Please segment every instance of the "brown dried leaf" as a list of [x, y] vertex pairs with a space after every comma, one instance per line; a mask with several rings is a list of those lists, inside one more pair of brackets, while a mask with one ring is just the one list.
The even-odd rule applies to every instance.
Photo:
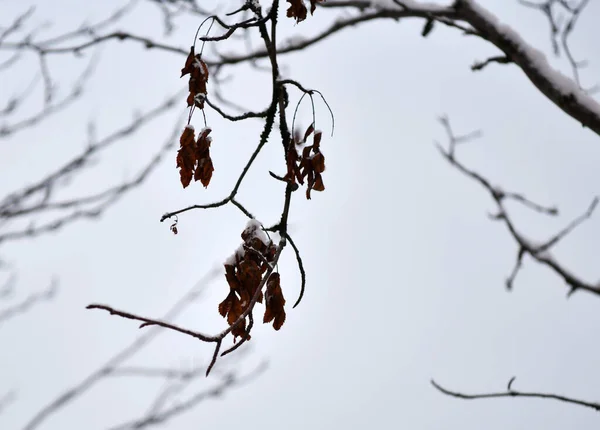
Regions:
[[321, 131], [317, 131], [314, 135], [313, 140], [313, 144], [312, 146], [314, 151], [317, 152], [318, 152], [319, 149], [322, 136], [322, 132]]
[[322, 153], [318, 152], [318, 153], [314, 154], [310, 161], [312, 169], [317, 173], [323, 173], [325, 170], [325, 159]]
[[184, 68], [182, 68], [181, 73], [181, 77], [182, 77], [187, 74], [192, 72], [192, 65], [195, 59], [195, 55], [194, 46], [192, 46], [186, 60]]
[[284, 179], [294, 184], [296, 180], [301, 184], [305, 183], [300, 170], [299, 163], [300, 158], [294, 145], [290, 145], [286, 156], [287, 172]]
[[247, 302], [249, 302], [251, 297], [253, 296], [260, 284], [262, 278], [261, 271], [259, 265], [254, 261], [244, 259], [238, 266], [238, 271], [237, 275], [240, 282], [242, 286], [242, 291], [246, 291], [249, 296]]
[[[264, 255], [267, 249], [267, 245], [258, 237], [252, 237], [249, 243], [249, 246], [253, 248], [255, 250]], [[259, 259], [259, 262], [261, 262], [261, 259]]]
[[[228, 295], [227, 304], [223, 308], [227, 307], [227, 323], [231, 326], [239, 319], [243, 312], [241, 300], [232, 292]], [[244, 318], [232, 331], [233, 336], [242, 338], [246, 337], [245, 326], [246, 328], [246, 321]], [[221, 313], [221, 305], [219, 305], [219, 310]]]
[[235, 297], [235, 293], [234, 291], [230, 291], [230, 292], [226, 297], [218, 306], [218, 310], [220, 314], [222, 317], [226, 317], [228, 313], [231, 308], [232, 301]]
[[180, 148], [177, 154], [177, 166], [180, 170], [180, 177], [183, 188], [186, 188], [189, 184], [193, 176], [193, 173], [196, 161], [195, 151], [196, 152], [195, 132], [193, 126], [186, 126], [180, 138]]
[[313, 144], [304, 148], [302, 154], [302, 159], [300, 160], [301, 176], [307, 178], [307, 186], [306, 195], [307, 199], [311, 199], [311, 190], [324, 191], [325, 188], [321, 174], [325, 171], [325, 158], [320, 149], [320, 144], [322, 136], [322, 131], [315, 131], [313, 139]]
[[314, 132], [314, 124], [311, 124], [307, 129], [304, 135], [303, 142], [307, 142], [306, 141], [310, 135], [311, 134]]
[[241, 315], [243, 313], [242, 304], [239, 298], [234, 294], [230, 293], [232, 297], [230, 300], [230, 307], [227, 316], [227, 320], [229, 325], [233, 325]]
[[236, 275], [235, 268], [233, 265], [225, 265], [225, 276], [229, 286], [230, 286], [231, 290], [240, 292], [239, 291], [241, 290], [242, 286]]
[[200, 54], [195, 55], [194, 48], [192, 47], [188, 56], [184, 67], [182, 71], [181, 77], [188, 74], [190, 75], [188, 84], [189, 94], [186, 101], [188, 106], [195, 105], [201, 109], [204, 107], [204, 98], [196, 96], [201, 95], [207, 95], [207, 90], [206, 86], [209, 76], [209, 71], [205, 62], [201, 59]]
[[198, 162], [193, 179], [196, 181], [200, 180], [205, 188], [209, 185], [214, 168], [210, 154], [210, 145], [213, 139], [207, 135], [211, 132], [211, 128], [205, 128], [198, 138], [195, 155]]
[[277, 246], [271, 242], [265, 254], [265, 259], [266, 257], [267, 261], [271, 262], [275, 259], [274, 258], [277, 251]]
[[286, 315], [284, 308], [285, 303], [280, 284], [280, 274], [275, 272], [271, 274], [267, 282], [267, 289], [265, 298], [266, 308], [262, 323], [268, 323], [273, 321], [273, 327], [275, 330], [279, 330], [285, 321]]
[[324, 191], [325, 189], [322, 178], [320, 173], [315, 173], [315, 180], [312, 189], [314, 189], [316, 191]]
[[211, 158], [204, 158], [199, 160], [199, 163], [194, 176], [195, 181], [200, 180], [204, 187], [206, 188], [209, 184], [212, 177], [212, 173], [214, 169]]
[[307, 15], [307, 9], [303, 1], [304, 0], [287, 0], [290, 4], [290, 5], [287, 11], [287, 17], [291, 17], [295, 18], [297, 23], [298, 23], [306, 19]]

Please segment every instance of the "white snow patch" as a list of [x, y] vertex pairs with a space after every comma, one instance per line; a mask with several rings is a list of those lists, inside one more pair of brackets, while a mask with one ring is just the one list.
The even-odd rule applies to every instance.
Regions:
[[248, 220], [248, 222], [244, 231], [250, 233], [252, 236], [257, 238], [266, 245], [269, 245], [270, 241], [268, 237], [262, 228], [262, 224], [258, 221], [254, 219]]
[[243, 245], [240, 245], [233, 254], [228, 257], [225, 261], [224, 265], [235, 265], [237, 261], [242, 259], [243, 258], [245, 254], [245, 249], [244, 251]]
[[224, 263], [226, 265], [232, 266], [235, 265], [236, 261], [235, 257], [235, 253], [227, 257], [227, 258]]

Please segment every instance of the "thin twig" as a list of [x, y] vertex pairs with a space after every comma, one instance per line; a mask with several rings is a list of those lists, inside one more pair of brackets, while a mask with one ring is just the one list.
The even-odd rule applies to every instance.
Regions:
[[462, 399], [470, 400], [479, 399], [514, 397], [525, 397], [534, 398], [551, 399], [567, 403], [594, 409], [595, 411], [600, 411], [600, 403], [590, 402], [551, 393], [531, 392], [527, 392], [515, 390], [512, 387], [513, 378], [509, 384], [508, 391], [476, 394], [467, 394], [447, 389], [438, 384], [437, 382], [432, 379], [431, 384], [439, 391], [446, 395]]

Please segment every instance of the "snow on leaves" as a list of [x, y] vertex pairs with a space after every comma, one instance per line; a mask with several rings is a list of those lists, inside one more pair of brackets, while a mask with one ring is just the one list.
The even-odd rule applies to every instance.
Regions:
[[[307, 178], [307, 186], [306, 195], [307, 199], [311, 199], [311, 190], [320, 191], [324, 191], [325, 187], [323, 182], [322, 175], [325, 169], [325, 160], [324, 156], [320, 150], [320, 144], [322, 136], [322, 132], [314, 129], [314, 125], [311, 124], [306, 131], [303, 139], [301, 141], [297, 135], [293, 143], [289, 147], [286, 156], [287, 172], [284, 179], [293, 183], [297, 181], [301, 184], [304, 184], [304, 178]], [[303, 146], [312, 133], [313, 135], [313, 144]], [[301, 157], [298, 153], [298, 148], [301, 148]]]
[[208, 81], [209, 73], [206, 63], [201, 59], [200, 54], [195, 54], [195, 49], [192, 45], [184, 67], [181, 71], [181, 77], [190, 74], [189, 83], [189, 94], [187, 98], [187, 105], [190, 106], [194, 105], [203, 110], [204, 102], [207, 92], [206, 85]]
[[[250, 220], [241, 235], [243, 242], [233, 255], [228, 258], [224, 265], [225, 269], [225, 276], [230, 289], [228, 294], [218, 307], [218, 311], [227, 321], [230, 326], [234, 325], [247, 309], [252, 306], [253, 299], [256, 295], [256, 302], [262, 303], [264, 298], [266, 308], [263, 321], [267, 323], [273, 321], [273, 327], [279, 331], [285, 320], [284, 299], [280, 285], [280, 277], [278, 273], [272, 272], [266, 282], [266, 292], [259, 290], [264, 285], [263, 278], [275, 258], [277, 247], [267, 236], [259, 223], [255, 220]], [[231, 330], [234, 338], [239, 337], [243, 340], [249, 340], [251, 336], [246, 329], [247, 325], [246, 317]]]
[[[287, 17], [295, 18], [297, 23], [299, 23], [307, 18], [307, 8], [303, 0], [287, 0], [290, 4], [290, 5], [287, 11]], [[313, 15], [316, 8], [316, 4], [321, 2], [325, 0], [310, 0], [311, 7], [310, 8], [311, 15]]]
[[177, 154], [177, 166], [180, 170], [180, 179], [183, 187], [186, 188], [190, 183], [193, 177], [195, 181], [201, 181], [205, 188], [209, 185], [214, 169], [210, 153], [210, 145], [213, 139], [207, 135], [211, 132], [211, 128], [204, 128], [200, 133], [196, 141], [195, 136], [195, 131], [192, 125], [187, 125], [180, 138], [180, 148]]

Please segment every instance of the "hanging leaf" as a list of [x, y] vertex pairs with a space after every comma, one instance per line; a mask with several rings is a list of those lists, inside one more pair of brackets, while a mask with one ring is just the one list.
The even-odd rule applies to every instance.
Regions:
[[214, 169], [211, 157], [210, 156], [210, 145], [213, 139], [207, 135], [211, 132], [211, 128], [205, 128], [198, 137], [196, 148], [196, 153], [195, 153], [198, 165], [197, 165], [194, 176], [194, 180], [196, 181], [200, 180], [205, 188], [209, 185]]
[[287, 17], [295, 18], [297, 23], [298, 23], [306, 19], [307, 15], [307, 9], [303, 1], [304, 0], [287, 0], [290, 4], [290, 5], [287, 11]]
[[265, 300], [266, 308], [263, 320], [263, 323], [273, 322], [273, 327], [275, 330], [279, 330], [285, 321], [286, 315], [284, 308], [285, 303], [280, 284], [280, 277], [279, 273], [272, 273], [267, 282], [267, 290], [265, 296]]
[[187, 187], [191, 181], [196, 163], [196, 150], [195, 131], [193, 126], [187, 125], [180, 138], [180, 148], [177, 154], [177, 166], [180, 170], [180, 178], [183, 188]]

